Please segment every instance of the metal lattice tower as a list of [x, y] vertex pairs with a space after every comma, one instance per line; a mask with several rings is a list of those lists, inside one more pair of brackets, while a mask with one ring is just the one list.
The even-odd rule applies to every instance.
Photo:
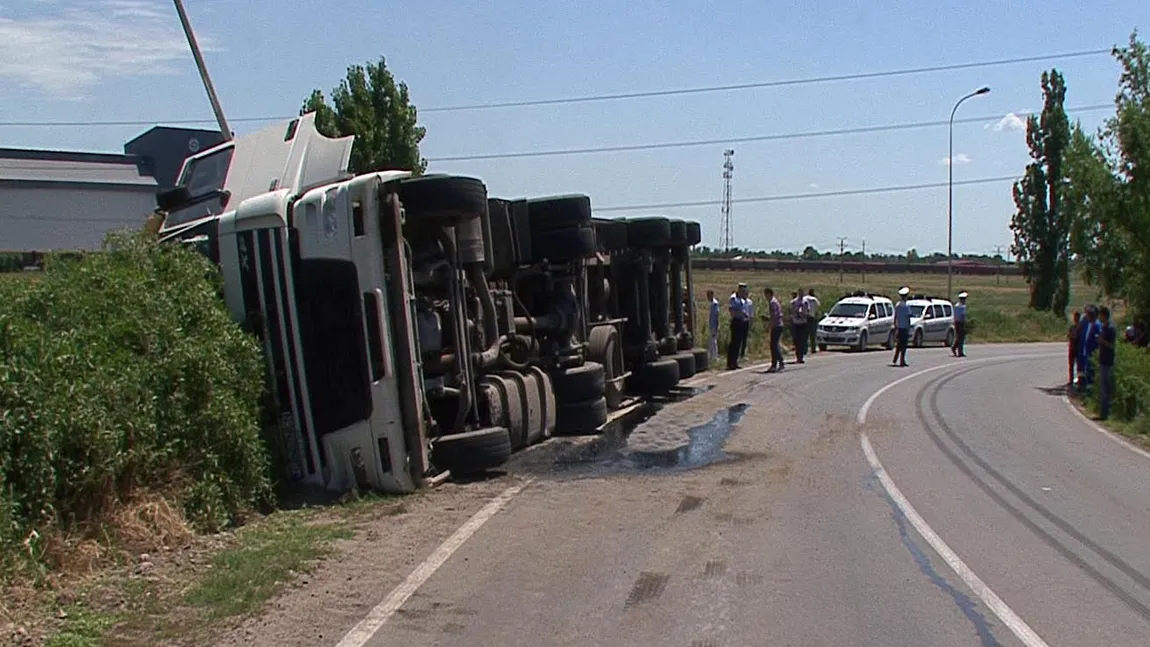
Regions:
[[723, 172], [723, 197], [721, 211], [722, 211], [720, 229], [720, 246], [725, 252], [730, 250], [733, 245], [731, 213], [731, 201], [732, 197], [731, 182], [734, 168], [732, 158], [734, 154], [734, 149], [726, 149], [723, 153], [724, 157]]

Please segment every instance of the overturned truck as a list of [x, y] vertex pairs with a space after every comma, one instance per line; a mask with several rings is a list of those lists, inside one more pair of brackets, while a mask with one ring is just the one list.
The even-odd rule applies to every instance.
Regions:
[[386, 170], [353, 176], [347, 172], [353, 138], [328, 139], [315, 130], [313, 113], [196, 154], [186, 161], [177, 187], [158, 196], [161, 241], [195, 246], [221, 267], [225, 301], [234, 318], [261, 341], [268, 361], [268, 427], [284, 478], [339, 490], [366, 487], [392, 492], [409, 492], [440, 476], [475, 474], [502, 465], [518, 450], [556, 434], [596, 433], [615, 410], [636, 396], [665, 393], [706, 365], [706, 352], [693, 350], [694, 311], [690, 277], [690, 247], [698, 242], [698, 224], [664, 219], [595, 220], [585, 194], [509, 201], [490, 197], [481, 179]]

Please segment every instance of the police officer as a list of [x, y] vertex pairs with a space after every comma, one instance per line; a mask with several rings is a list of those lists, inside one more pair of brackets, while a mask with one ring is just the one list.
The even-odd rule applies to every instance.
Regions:
[[729, 297], [728, 308], [730, 316], [730, 337], [727, 349], [727, 370], [734, 370], [739, 368], [738, 362], [743, 347], [746, 342], [749, 327], [747, 317], [746, 299], [747, 295], [747, 283], [739, 283], [737, 290]]
[[904, 286], [899, 291], [899, 300], [894, 309], [895, 323], [897, 330], [895, 354], [891, 365], [903, 367], [907, 367], [906, 356], [910, 333], [910, 311], [907, 299], [910, 289]]
[[964, 291], [957, 294], [959, 301], [954, 307], [953, 314], [955, 329], [955, 340], [951, 349], [952, 353], [955, 357], [965, 357], [964, 347], [966, 335], [967, 308], [966, 301], [968, 296], [967, 292]]

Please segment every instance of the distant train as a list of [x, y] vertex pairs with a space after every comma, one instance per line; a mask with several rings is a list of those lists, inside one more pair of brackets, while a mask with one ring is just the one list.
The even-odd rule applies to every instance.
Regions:
[[[732, 259], [697, 257], [693, 260], [694, 268], [702, 270], [751, 271], [798, 272], [840, 272], [855, 274], [868, 273], [886, 273], [947, 274], [946, 262], [863, 261], [811, 260], [745, 257]], [[1016, 264], [997, 264], [958, 260], [953, 263], [953, 270], [956, 275], [1001, 276], [1021, 276], [1021, 270]]]

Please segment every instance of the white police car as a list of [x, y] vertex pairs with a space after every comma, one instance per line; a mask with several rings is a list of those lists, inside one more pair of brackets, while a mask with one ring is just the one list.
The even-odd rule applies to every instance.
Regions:
[[946, 299], [922, 295], [913, 295], [908, 298], [907, 302], [910, 309], [911, 319], [911, 337], [910, 344], [915, 347], [921, 347], [926, 344], [933, 343], [944, 343], [946, 347], [952, 347], [955, 341], [956, 331], [954, 323], [953, 303]]
[[894, 310], [893, 302], [885, 296], [863, 292], [857, 292], [845, 296], [832, 307], [818, 324], [816, 334], [816, 341], [820, 350], [826, 350], [829, 346], [846, 347], [861, 350], [873, 345], [879, 344], [888, 349], [893, 348], [895, 341]]

